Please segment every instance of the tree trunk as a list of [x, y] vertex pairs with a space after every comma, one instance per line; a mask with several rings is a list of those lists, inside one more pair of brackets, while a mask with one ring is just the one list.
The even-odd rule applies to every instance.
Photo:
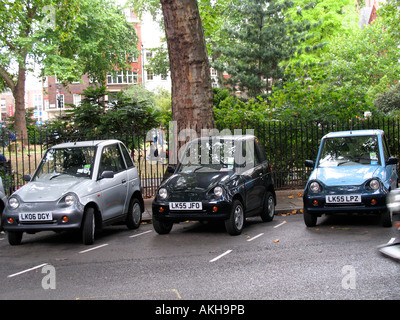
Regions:
[[22, 145], [27, 144], [27, 131], [25, 115], [25, 89], [26, 71], [24, 67], [20, 65], [19, 67], [18, 78], [17, 82], [13, 90], [13, 94], [15, 101], [15, 111], [14, 115], [15, 121], [15, 131], [17, 138], [22, 139]]
[[203, 29], [196, 0], [161, 0], [169, 54], [172, 85], [172, 119], [177, 122], [177, 130], [178, 134], [182, 129], [193, 129], [199, 137], [201, 134], [201, 129], [214, 129], [213, 96], [211, 81], [210, 69]]

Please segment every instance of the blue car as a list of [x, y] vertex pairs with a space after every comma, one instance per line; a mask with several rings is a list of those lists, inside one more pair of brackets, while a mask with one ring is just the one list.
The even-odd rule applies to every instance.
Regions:
[[307, 227], [316, 226], [317, 218], [325, 214], [380, 214], [382, 227], [392, 227], [392, 211], [386, 207], [386, 198], [389, 192], [397, 188], [398, 178], [396, 167], [398, 159], [390, 156], [388, 145], [383, 130], [352, 130], [354, 131], [331, 132], [322, 138], [316, 161], [306, 160], [305, 165], [314, 169], [311, 174], [306, 185], [303, 198], [304, 206], [304, 220]]

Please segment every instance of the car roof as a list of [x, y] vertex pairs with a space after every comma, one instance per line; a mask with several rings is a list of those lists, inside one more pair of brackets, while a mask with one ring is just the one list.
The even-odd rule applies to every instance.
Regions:
[[364, 130], [353, 130], [345, 131], [331, 132], [323, 136], [323, 139], [327, 138], [340, 137], [358, 136], [367, 135], [383, 135], [384, 133], [384, 131], [379, 129], [368, 129]]
[[108, 140], [98, 140], [84, 141], [80, 141], [63, 143], [56, 145], [52, 147], [53, 149], [64, 148], [84, 147], [98, 146], [102, 145], [106, 145], [118, 143], [121, 141], [114, 139], [110, 139]]

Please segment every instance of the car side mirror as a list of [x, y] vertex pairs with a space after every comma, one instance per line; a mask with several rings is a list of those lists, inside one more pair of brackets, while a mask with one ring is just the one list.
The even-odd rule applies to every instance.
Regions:
[[386, 162], [386, 165], [394, 165], [398, 163], [398, 159], [394, 157], [389, 157]]
[[23, 177], [23, 181], [30, 182], [32, 177], [30, 176], [32, 175], [27, 174], [29, 175], [24, 175]]
[[312, 160], [305, 160], [305, 166], [307, 167], [314, 168], [315, 166], [315, 162]]
[[100, 178], [113, 178], [114, 176], [114, 175], [113, 171], [103, 171], [100, 176]]
[[174, 173], [176, 168], [174, 166], [170, 165], [167, 167], [167, 172], [170, 173]]

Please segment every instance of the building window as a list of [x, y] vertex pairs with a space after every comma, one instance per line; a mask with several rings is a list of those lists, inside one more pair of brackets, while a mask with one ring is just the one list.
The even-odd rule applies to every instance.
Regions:
[[151, 69], [148, 69], [147, 72], [147, 80], [149, 81], [153, 80], [154, 77], [153, 72]]
[[59, 109], [63, 109], [64, 107], [64, 94], [58, 94], [60, 95], [56, 95], [56, 108]]
[[79, 94], [73, 94], [73, 104], [78, 107], [79, 106], [80, 106], [82, 98], [83, 97]]
[[134, 84], [138, 83], [138, 76], [136, 72], [132, 71], [122, 72], [124, 71], [120, 71], [114, 74], [108, 74], [107, 79], [107, 84]]

